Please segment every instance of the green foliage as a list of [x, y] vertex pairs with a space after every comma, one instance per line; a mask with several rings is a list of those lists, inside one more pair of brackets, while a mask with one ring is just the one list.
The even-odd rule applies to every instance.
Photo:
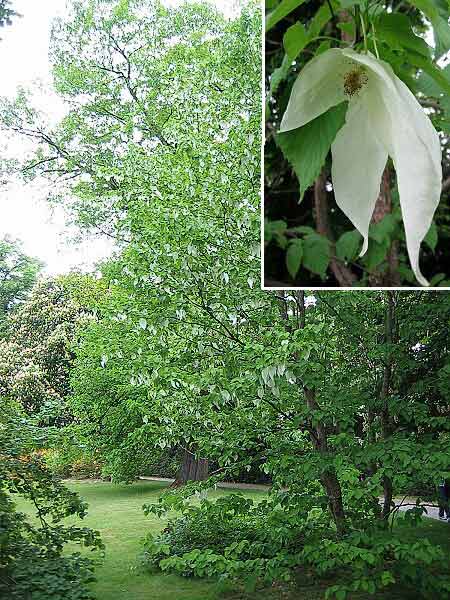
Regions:
[[306, 269], [319, 275], [324, 278], [330, 259], [330, 241], [326, 237], [312, 232], [312, 234], [306, 235], [304, 239], [304, 252], [303, 263]]
[[64, 286], [64, 278], [41, 280], [33, 289], [28, 298], [15, 308], [6, 321], [7, 333], [0, 343], [0, 391], [2, 395], [18, 402], [28, 414], [33, 415], [42, 425], [63, 424], [70, 420], [65, 401], [69, 388], [68, 375], [72, 357], [70, 346], [75, 333], [76, 322], [88, 317], [82, 314], [81, 307], [73, 301]]
[[362, 238], [361, 234], [356, 230], [353, 231], [345, 232], [338, 240], [336, 243], [336, 256], [341, 260], [348, 261], [352, 261], [357, 257], [359, 252], [361, 248]]
[[283, 0], [275, 6], [273, 10], [266, 17], [266, 22], [265, 26], [267, 32], [269, 30], [273, 27], [295, 9], [301, 5], [306, 0]]
[[60, 478], [85, 479], [100, 478], [102, 475], [102, 464], [91, 455], [77, 448], [68, 448], [60, 438], [67, 435], [66, 430], [61, 437], [60, 435], [57, 443], [53, 442], [52, 446], [57, 446], [47, 450], [44, 454], [44, 458], [46, 466], [52, 474]]
[[376, 21], [377, 32], [381, 40], [385, 41], [393, 50], [410, 50], [429, 58], [430, 54], [430, 50], [424, 39], [414, 34], [411, 21], [406, 15], [397, 13], [383, 13]]
[[[68, 543], [99, 549], [103, 547], [99, 535], [89, 528], [73, 526], [67, 527], [59, 523], [64, 518], [73, 514], [83, 519], [87, 510], [86, 504], [75, 494], [53, 479], [36, 452], [42, 434], [24, 419], [15, 415], [16, 409], [11, 405], [5, 403], [0, 419], [0, 453], [2, 457], [0, 464], [0, 593], [4, 597], [17, 599], [32, 598], [43, 600], [87, 600], [94, 598], [86, 585], [94, 580], [93, 574], [94, 562], [79, 552], [66, 553], [65, 548]], [[24, 514], [16, 511], [13, 499], [16, 494], [31, 500], [35, 508], [38, 525], [33, 525]]]
[[436, 54], [438, 58], [449, 51], [450, 45], [450, 27], [448, 21], [447, 7], [446, 7], [444, 2], [439, 2], [439, 0], [411, 0], [411, 4], [421, 10], [426, 16], [432, 24], [433, 28], [436, 47]]
[[6, 326], [6, 320], [11, 311], [26, 299], [36, 281], [38, 274], [43, 265], [36, 259], [29, 257], [22, 252], [20, 243], [5, 237], [0, 243], [0, 328], [3, 332]]
[[12, 25], [12, 17], [19, 15], [17, 14], [11, 6], [11, 0], [0, 0], [0, 27], [7, 25]]
[[[450, 579], [442, 574], [447, 568], [445, 554], [441, 548], [434, 546], [426, 539], [412, 544], [406, 543], [396, 534], [362, 534], [357, 532], [346, 540], [338, 541], [324, 540], [317, 544], [304, 547], [304, 557], [307, 564], [313, 566], [319, 576], [326, 576], [339, 571], [343, 572], [342, 581], [328, 588], [324, 598], [340, 600], [351, 597], [352, 592], [361, 592], [372, 595], [379, 591], [391, 588], [397, 584], [417, 595], [418, 598], [445, 598], [450, 590]], [[345, 572], [351, 570], [351, 581], [346, 581]], [[436, 572], [441, 573], [436, 577]]]
[[294, 280], [296, 276], [300, 267], [303, 255], [303, 241], [297, 238], [292, 240], [289, 244], [286, 254], [286, 263], [289, 273]]
[[[298, 21], [285, 32], [283, 39], [283, 44], [286, 51], [285, 56], [292, 62], [308, 44], [314, 42], [324, 27], [331, 18], [330, 6], [333, 6], [333, 2], [327, 3], [321, 6], [310, 22], [307, 29]], [[271, 86], [271, 93], [275, 91]], [[283, 77], [284, 79], [287, 74], [287, 70]], [[317, 51], [319, 54], [320, 45]]]
[[305, 192], [319, 175], [334, 139], [337, 133], [344, 123], [348, 103], [343, 103], [335, 107], [331, 108], [326, 112], [302, 127], [292, 131], [278, 134], [276, 140], [284, 155], [290, 162], [299, 180], [300, 186], [300, 199], [301, 201]]
[[[340, 540], [329, 526], [322, 510], [310, 508], [320, 499], [312, 493], [307, 499], [305, 494], [289, 495], [282, 492], [267, 500], [257, 503], [234, 494], [213, 502], [203, 497], [198, 505], [186, 503], [181, 505], [182, 516], [170, 521], [159, 535], [148, 535], [144, 544], [146, 560], [164, 571], [172, 571], [185, 576], [210, 577], [243, 581], [248, 589], [278, 581], [291, 581], [295, 571], [301, 569], [308, 571], [317, 584], [331, 580], [335, 582], [327, 588], [325, 598], [347, 598], [353, 592], [374, 593], [399, 587], [403, 590], [413, 591], [421, 598], [444, 598], [450, 589], [450, 578], [446, 574], [448, 565], [443, 550], [425, 539], [412, 544], [403, 540], [401, 527], [394, 533], [382, 530], [356, 531]], [[174, 506], [169, 494], [162, 502], [166, 510], [171, 510]], [[159, 512], [159, 508], [154, 505], [147, 505], [146, 513]]]
[[[428, 582], [436, 575], [432, 589], [436, 597], [445, 597], [448, 581], [440, 550], [424, 543], [424, 554], [409, 552], [410, 542], [391, 533], [387, 522], [398, 513], [388, 496], [386, 513], [379, 501], [386, 478], [391, 482], [394, 496], [407, 487], [432, 486], [449, 471], [446, 413], [449, 404], [446, 341], [449, 306], [447, 295], [429, 293], [418, 298], [412, 293], [354, 293], [342, 295], [315, 292], [317, 304], [306, 309], [305, 327], [295, 327], [302, 314], [294, 294], [286, 302], [287, 323], [279, 329], [273, 323], [266, 337], [262, 331], [256, 344], [253, 338], [239, 354], [240, 369], [234, 378], [227, 372], [226, 393], [210, 393], [210, 402], [195, 405], [212, 428], [217, 423], [213, 440], [199, 424], [196, 439], [205, 456], [216, 457], [223, 466], [252, 461], [238, 452], [241, 447], [262, 447], [265, 458], [263, 469], [270, 474], [277, 490], [268, 503], [246, 508], [242, 515], [236, 508], [236, 528], [240, 530], [243, 516], [248, 524], [254, 522], [250, 516], [260, 514], [262, 525], [244, 532], [236, 547], [228, 541], [234, 530], [220, 505], [211, 507], [209, 500], [202, 500], [199, 507], [187, 500], [196, 491], [200, 498], [213, 483], [206, 482], [165, 496], [145, 510], [158, 516], [174, 509], [183, 512], [160, 537], [149, 540], [147, 550], [160, 567], [180, 573], [235, 579], [259, 584], [290, 579], [298, 568], [312, 570], [324, 585], [333, 572], [335, 592], [342, 596], [347, 589], [365, 592], [384, 589], [419, 589], [422, 598], [426, 598]], [[345, 515], [345, 529], [340, 533], [330, 505], [329, 479], [335, 470]], [[394, 302], [395, 328], [401, 333], [394, 343], [385, 342], [388, 299]], [[314, 386], [320, 405], [309, 405], [298, 391], [299, 378], [304, 386]], [[387, 362], [392, 361], [388, 398], [379, 396]], [[406, 516], [413, 526], [423, 512], [420, 498]], [[326, 453], [319, 450], [311, 429], [326, 437]], [[373, 233], [380, 238], [392, 228], [385, 222]], [[442, 378], [442, 390], [436, 388], [437, 372]], [[254, 440], [257, 430], [260, 446], [249, 446]], [[381, 424], [387, 410], [389, 426]], [[202, 522], [205, 539], [197, 532]], [[232, 404], [234, 396], [239, 397], [239, 406]], [[255, 368], [260, 369], [258, 380], [253, 375]], [[322, 542], [324, 551], [313, 552]], [[178, 548], [176, 539], [184, 540]]]
[[295, 557], [307, 537], [319, 539], [327, 531], [321, 511], [315, 519], [308, 515], [306, 506], [313, 503], [304, 494], [288, 500], [283, 493], [257, 503], [235, 493], [212, 502], [200, 493], [200, 504], [196, 505], [186, 502], [180, 504], [173, 495], [168, 494], [156, 505], [144, 506], [145, 512], [159, 514], [164, 510], [171, 510], [176, 506], [182, 510], [182, 516], [170, 521], [165, 529], [157, 536], [148, 535], [144, 545], [147, 558], [151, 564], [157, 565], [163, 570], [174, 571], [184, 575], [239, 578], [255, 583], [260, 580], [267, 585], [275, 579], [289, 579], [289, 570], [296, 562]]
[[181, 556], [195, 549], [203, 550], [209, 549], [218, 554], [223, 554], [230, 545], [235, 545], [243, 540], [256, 542], [257, 538], [261, 538], [264, 530], [263, 522], [265, 515], [265, 510], [258, 510], [251, 500], [244, 499], [242, 496], [233, 494], [213, 502], [205, 500], [198, 506], [190, 506], [182, 516], [170, 521], [159, 536], [155, 538], [151, 535], [147, 537], [144, 547], [149, 561], [157, 565], [168, 556]]
[[[223, 370], [216, 349], [203, 341], [219, 332], [231, 337], [216, 342], [226, 350], [235, 343], [235, 325], [230, 318], [232, 304], [241, 304], [253, 313], [263, 295], [256, 284], [259, 278], [259, 170], [260, 96], [254, 91], [260, 89], [260, 13], [251, 2], [238, 18], [228, 21], [208, 4], [189, 5], [170, 10], [153, 1], [143, 17], [138, 3], [129, 3], [128, 13], [107, 2], [96, 2], [88, 9], [77, 5], [68, 24], [60, 20], [54, 30], [55, 76], [59, 93], [67, 99], [82, 98], [84, 109], [71, 111], [50, 137], [61, 150], [56, 160], [63, 170], [74, 174], [69, 192], [60, 198], [83, 229], [101, 228], [124, 243], [119, 256], [102, 267], [102, 278], [85, 293], [78, 291], [93, 317], [81, 325], [73, 349], [76, 356], [71, 382], [70, 409], [77, 422], [79, 443], [91, 454], [100, 453], [105, 473], [120, 481], [132, 481], [146, 469], [157, 448], [170, 449], [195, 443], [192, 434], [201, 418], [195, 416], [195, 401], [210, 402], [204, 386], [216, 370]], [[55, 146], [42, 144], [41, 157], [45, 162], [27, 171], [33, 176], [46, 170], [46, 159], [53, 165]], [[110, 70], [125, 57], [132, 67], [119, 76]], [[13, 114], [24, 112], [23, 104]]]

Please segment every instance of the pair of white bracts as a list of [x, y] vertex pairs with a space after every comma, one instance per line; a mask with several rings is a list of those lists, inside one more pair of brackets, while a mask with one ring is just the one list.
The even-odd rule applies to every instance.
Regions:
[[419, 268], [420, 244], [427, 233], [440, 198], [442, 174], [440, 141], [437, 133], [423, 109], [409, 89], [394, 73], [389, 65], [369, 54], [359, 54], [350, 49], [330, 49], [311, 60], [300, 73], [293, 87], [287, 109], [282, 120], [280, 132], [288, 131], [302, 126], [345, 100], [349, 101], [345, 124], [338, 133], [332, 145], [332, 180], [336, 202], [362, 235], [364, 240], [361, 256], [367, 251], [369, 225], [380, 189], [381, 178], [389, 156], [394, 160], [409, 257], [414, 274], [421, 285], [428, 285]]

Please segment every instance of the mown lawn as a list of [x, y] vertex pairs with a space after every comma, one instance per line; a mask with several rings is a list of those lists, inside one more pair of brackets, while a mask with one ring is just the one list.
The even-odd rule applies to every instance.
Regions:
[[[103, 564], [96, 569], [97, 582], [93, 587], [98, 600], [215, 600], [222, 597], [215, 583], [158, 573], [151, 573], [142, 567], [139, 558], [142, 551], [142, 538], [149, 532], [158, 532], [166, 522], [152, 515], [146, 517], [142, 510], [142, 504], [155, 502], [167, 484], [148, 481], [131, 485], [123, 485], [99, 482], [68, 483], [68, 487], [81, 495], [89, 503], [89, 513], [81, 523], [86, 526], [99, 530], [106, 548]], [[32, 512], [32, 506], [25, 501], [15, 499], [19, 509], [25, 512]], [[261, 496], [265, 492], [253, 491], [244, 493], [249, 497]], [[226, 492], [210, 492], [210, 497], [218, 497]], [[80, 519], [66, 519], [67, 523], [80, 523]]]
[[[80, 494], [89, 503], [89, 515], [84, 519], [83, 524], [100, 531], [106, 547], [105, 557], [101, 566], [96, 571], [98, 581], [93, 587], [98, 600], [215, 600], [227, 598], [228, 600], [265, 598], [263, 600], [321, 600], [323, 596], [323, 588], [319, 589], [315, 586], [288, 593], [284, 590], [269, 590], [251, 595], [231, 594], [223, 595], [215, 583], [201, 580], [181, 578], [177, 576], [150, 572], [142, 567], [138, 557], [142, 551], [142, 540], [146, 533], [159, 531], [166, 522], [154, 516], [145, 516], [141, 508], [144, 503], [155, 502], [167, 484], [147, 481], [130, 485], [121, 485], [99, 482], [90, 482], [68, 483], [69, 487]], [[450, 525], [430, 519], [424, 519], [420, 527], [413, 529], [402, 527], [403, 536], [413, 542], [426, 537], [432, 542], [444, 546], [450, 557]], [[412, 600], [411, 596], [400, 593], [399, 595], [380, 595], [376, 598]], [[19, 508], [25, 512], [32, 512], [32, 507], [25, 501], [16, 499]], [[255, 498], [263, 496], [264, 491], [245, 491], [245, 496]], [[210, 492], [211, 497], [217, 497], [231, 492], [225, 491]], [[354, 598], [359, 600], [363, 596], [355, 595]], [[76, 519], [66, 520], [75, 523]]]

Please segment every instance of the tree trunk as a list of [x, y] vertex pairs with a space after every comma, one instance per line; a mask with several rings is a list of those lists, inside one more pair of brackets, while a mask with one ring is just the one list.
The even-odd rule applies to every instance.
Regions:
[[[327, 495], [329, 508], [333, 519], [335, 523], [338, 535], [341, 536], [346, 532], [346, 520], [340, 483], [334, 468], [330, 466], [321, 473], [320, 480], [324, 488]], [[318, 453], [325, 457], [328, 452], [328, 436], [325, 428], [323, 424], [319, 422], [314, 426], [314, 430], [310, 435], [311, 440]], [[316, 400], [315, 392], [309, 388], [305, 387], [304, 390], [307, 407], [311, 410], [317, 410], [320, 408]]]
[[[391, 420], [389, 412], [389, 397], [392, 379], [393, 357], [392, 348], [389, 348], [388, 358], [385, 363], [381, 391], [381, 421], [382, 435], [383, 439], [387, 439], [391, 433]], [[387, 292], [387, 304], [385, 314], [385, 343], [391, 345], [394, 341], [396, 327], [395, 320], [395, 292]], [[383, 504], [382, 518], [388, 520], [392, 507], [393, 492], [392, 481], [388, 476], [383, 476], [383, 483], [384, 500]]]
[[328, 499], [329, 508], [336, 526], [337, 533], [341, 537], [346, 531], [346, 520], [342, 497], [341, 488], [339, 481], [334, 468], [330, 468], [321, 475], [321, 482], [326, 492]]
[[[399, 261], [398, 258], [398, 245], [397, 241], [393, 241], [388, 251], [386, 259], [389, 267], [385, 273], [376, 270], [369, 276], [370, 287], [396, 287], [400, 285], [400, 276], [398, 272]], [[390, 184], [391, 186], [391, 176], [388, 164], [383, 173], [379, 196], [378, 197], [375, 206], [371, 222], [375, 224], [383, 220], [384, 217], [392, 212], [392, 202]]]
[[200, 481], [205, 480], [208, 476], [208, 459], [197, 458], [195, 454], [187, 449], [185, 449], [184, 452], [182, 465], [179, 470], [173, 486], [176, 487], [183, 485], [190, 481]]
[[[342, 536], [346, 531], [346, 519], [340, 483], [334, 467], [325, 465], [319, 477], [321, 483], [327, 496], [330, 513], [335, 524], [338, 535]], [[297, 329], [304, 329], [306, 323], [305, 294], [303, 290], [298, 290], [288, 293], [295, 302], [295, 307], [291, 304], [293, 310], [289, 310], [287, 293], [283, 291], [274, 293], [278, 299], [280, 312], [286, 331], [291, 332], [293, 327]], [[329, 452], [328, 441], [328, 433], [324, 424], [320, 422], [306, 427], [315, 450], [325, 458]], [[307, 407], [312, 411], [319, 411], [320, 407], [317, 401], [315, 390], [303, 385], [303, 391]], [[292, 357], [295, 361], [298, 357], [295, 352]], [[291, 312], [293, 317], [291, 325], [289, 316]]]
[[315, 183], [314, 190], [314, 213], [317, 232], [327, 238], [331, 244], [330, 248], [331, 252], [330, 263], [330, 268], [340, 287], [352, 287], [355, 283], [357, 279], [356, 275], [341, 261], [337, 259], [335, 251], [335, 242], [328, 219], [328, 201], [326, 187], [326, 179], [325, 170], [324, 168]]

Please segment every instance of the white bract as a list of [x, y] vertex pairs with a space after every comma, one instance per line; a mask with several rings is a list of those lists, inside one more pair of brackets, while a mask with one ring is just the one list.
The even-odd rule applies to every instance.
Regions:
[[368, 54], [359, 54], [350, 49], [330, 49], [311, 60], [302, 70], [294, 84], [288, 106], [282, 120], [280, 131], [285, 132], [302, 126], [345, 100], [349, 102], [345, 123], [332, 144], [332, 179], [336, 202], [363, 236], [364, 240], [361, 256], [367, 251], [369, 225], [380, 189], [381, 179], [389, 155], [392, 159], [395, 167], [409, 257], [414, 274], [421, 285], [429, 285], [419, 270], [419, 255], [420, 245], [428, 230], [440, 198], [442, 173], [439, 136], [422, 108], [408, 88], [394, 73], [389, 65]]

